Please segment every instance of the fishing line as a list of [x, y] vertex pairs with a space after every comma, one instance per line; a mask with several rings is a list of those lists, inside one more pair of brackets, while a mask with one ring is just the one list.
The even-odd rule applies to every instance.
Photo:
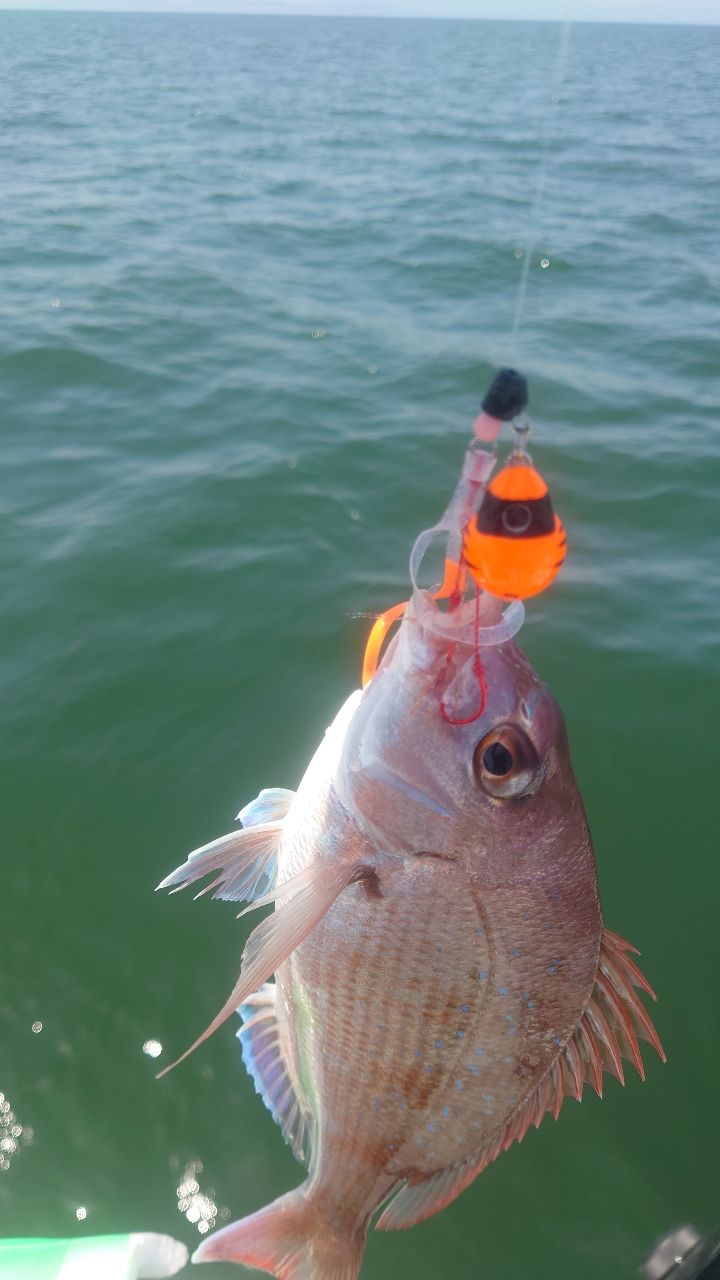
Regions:
[[[544, 195], [552, 146], [557, 134], [557, 127], [547, 131], [543, 139], [536, 186], [530, 210], [528, 230], [523, 253], [523, 263], [514, 313], [510, 349], [510, 363], [515, 364], [520, 326], [524, 312], [530, 267], [538, 236], [539, 217]], [[560, 91], [565, 75], [570, 32], [572, 23], [569, 19], [561, 24], [560, 36], [551, 85], [551, 103], [556, 107], [559, 103]]]

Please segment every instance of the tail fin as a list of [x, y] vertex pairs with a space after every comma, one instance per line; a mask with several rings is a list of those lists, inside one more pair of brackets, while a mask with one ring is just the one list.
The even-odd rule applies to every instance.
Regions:
[[324, 1219], [314, 1198], [307, 1197], [302, 1187], [281, 1197], [263, 1209], [216, 1232], [199, 1246], [193, 1256], [192, 1262], [231, 1261], [264, 1271], [283, 1280], [356, 1280], [360, 1270], [368, 1224], [364, 1223], [353, 1232], [343, 1232]]

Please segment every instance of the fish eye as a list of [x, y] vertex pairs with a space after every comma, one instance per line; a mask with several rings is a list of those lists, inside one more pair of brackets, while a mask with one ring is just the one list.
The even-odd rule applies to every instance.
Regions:
[[482, 753], [482, 768], [489, 774], [496, 777], [503, 777], [511, 772], [514, 762], [511, 752], [499, 741], [493, 741]]
[[529, 790], [538, 773], [538, 761], [537, 754], [531, 742], [523, 732], [511, 725], [500, 725], [491, 730], [475, 747], [473, 758], [473, 767], [476, 780], [485, 792], [497, 798], [507, 798], [519, 796]]

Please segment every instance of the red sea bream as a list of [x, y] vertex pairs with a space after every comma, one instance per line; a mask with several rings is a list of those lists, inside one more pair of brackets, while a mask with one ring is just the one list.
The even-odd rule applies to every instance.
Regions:
[[[427, 593], [417, 590], [396, 637], [370, 686], [345, 702], [296, 791], [266, 790], [242, 812], [243, 829], [197, 851], [163, 884], [183, 887], [212, 872], [214, 897], [275, 903], [275, 909], [250, 937], [236, 988], [202, 1039], [239, 1008], [243, 1057], [256, 1087], [309, 1174], [301, 1187], [202, 1242], [195, 1261], [232, 1260], [289, 1280], [351, 1280], [359, 1274], [368, 1226], [386, 1230], [410, 1227], [444, 1208], [513, 1142], [589, 1084], [600, 1094], [606, 1070], [621, 1079], [623, 1057], [644, 1074], [638, 1040], [648, 1040], [662, 1057], [660, 1042], [635, 988], [653, 994], [631, 957], [633, 948], [603, 926], [593, 850], [559, 708], [513, 640], [484, 649], [485, 707], [480, 717], [461, 725], [438, 713], [443, 699], [461, 680], [473, 653], [473, 604], [463, 604], [450, 619]], [[482, 610], [499, 607], [485, 596]]]

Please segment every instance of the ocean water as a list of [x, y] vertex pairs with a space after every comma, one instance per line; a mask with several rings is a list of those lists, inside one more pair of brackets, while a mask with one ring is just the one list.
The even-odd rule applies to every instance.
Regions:
[[[648, 1052], [648, 1078], [572, 1104], [500, 1159], [447, 1211], [411, 1232], [371, 1236], [363, 1276], [513, 1280], [630, 1277], [656, 1234], [689, 1217], [705, 1230], [720, 1222], [717, 1073], [720, 1038], [718, 963], [717, 755], [720, 526], [718, 519], [720, 29], [571, 25], [4, 12], [0, 14], [3, 220], [0, 228], [1, 598], [3, 862], [0, 895], [0, 1087], [5, 1097], [0, 1233], [49, 1235], [152, 1229], [197, 1242], [203, 1216], [240, 1217], [299, 1182], [302, 1175], [245, 1075], [230, 1026], [163, 1082], [153, 1074], [204, 1027], [232, 985], [247, 929], [226, 905], [153, 895], [154, 886], [193, 847], [230, 828], [236, 811], [264, 785], [294, 785], [336, 707], [356, 683], [369, 616], [405, 597], [410, 542], [442, 512], [492, 368], [514, 360], [530, 378], [534, 452], [569, 531], [570, 557], [556, 587], [530, 605], [522, 643], [563, 706], [596, 845], [606, 922], [636, 943], [660, 998], [655, 1017], [670, 1058], [665, 1068]], [[513, 327], [523, 269], [527, 285], [514, 344]], [[141, 1047], [153, 1038], [164, 1047], [155, 1061]]]

